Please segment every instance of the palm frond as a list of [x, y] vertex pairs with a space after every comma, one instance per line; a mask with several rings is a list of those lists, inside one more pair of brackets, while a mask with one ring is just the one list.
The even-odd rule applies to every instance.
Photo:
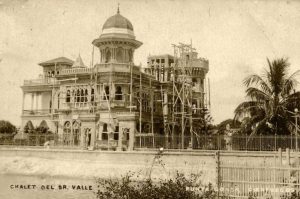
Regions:
[[245, 114], [250, 114], [254, 112], [259, 112], [259, 110], [263, 109], [263, 103], [256, 101], [247, 101], [245, 102], [244, 102], [238, 105], [239, 106], [235, 109], [234, 114], [235, 112], [234, 120], [237, 120], [239, 117], [244, 115]]
[[246, 87], [249, 87], [251, 85], [260, 86], [263, 92], [267, 93], [269, 96], [272, 92], [268, 84], [264, 79], [263, 81], [263, 78], [256, 74], [252, 74], [254, 75], [251, 75], [245, 78], [243, 82]]
[[269, 101], [271, 97], [267, 94], [264, 92], [258, 89], [253, 87], [248, 87], [250, 88], [247, 88], [246, 92], [246, 96], [249, 97], [254, 100], [259, 101]]

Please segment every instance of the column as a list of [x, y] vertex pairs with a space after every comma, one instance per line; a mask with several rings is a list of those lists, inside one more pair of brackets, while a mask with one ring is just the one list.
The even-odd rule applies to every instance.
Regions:
[[129, 137], [128, 150], [131, 151], [134, 149], [135, 136], [134, 133], [135, 125], [135, 121], [130, 122], [131, 126], [130, 124], [129, 134]]
[[91, 135], [90, 146], [93, 151], [95, 149], [96, 139], [96, 122], [94, 128], [91, 128]]
[[122, 147], [123, 135], [123, 127], [121, 130], [119, 127], [119, 133], [118, 142], [117, 151], [122, 151]]
[[22, 95], [23, 93], [22, 100], [22, 113], [24, 109], [25, 98], [25, 94], [23, 90]]
[[33, 110], [34, 98], [34, 93], [31, 93], [31, 110]]

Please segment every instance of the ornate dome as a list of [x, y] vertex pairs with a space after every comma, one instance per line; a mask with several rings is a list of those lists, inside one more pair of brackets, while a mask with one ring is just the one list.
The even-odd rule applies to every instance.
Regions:
[[114, 28], [118, 28], [127, 29], [133, 31], [133, 27], [131, 22], [126, 18], [124, 17], [118, 12], [118, 13], [108, 18], [104, 24], [102, 28], [102, 30], [107, 29]]
[[133, 26], [131, 22], [120, 14], [119, 7], [117, 13], [117, 14], [114, 15], [108, 18], [104, 24], [102, 28], [102, 33], [100, 36], [101, 38], [106, 37], [112, 37], [131, 38], [135, 38], [133, 30]]

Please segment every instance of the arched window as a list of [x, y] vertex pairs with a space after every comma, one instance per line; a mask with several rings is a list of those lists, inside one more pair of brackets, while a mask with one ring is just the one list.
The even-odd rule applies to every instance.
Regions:
[[88, 91], [89, 90], [85, 89], [85, 93], [84, 97], [86, 98], [84, 98], [86, 103], [88, 100], [87, 99], [88, 95]]
[[105, 86], [104, 93], [103, 101], [104, 100], [109, 100], [109, 86]]
[[108, 140], [108, 134], [106, 133], [102, 133], [102, 140]]
[[84, 102], [85, 98], [84, 94], [84, 90], [82, 88], [81, 91], [81, 102]]
[[105, 63], [109, 63], [111, 60], [111, 54], [110, 50], [107, 50], [106, 52]]
[[117, 62], [121, 63], [122, 62], [124, 61], [123, 56], [123, 48], [119, 47], [117, 50], [117, 56], [116, 54], [117, 58]]
[[79, 145], [80, 143], [80, 122], [76, 121], [73, 122], [73, 125], [72, 132], [73, 130], [72, 137], [73, 141], [72, 139], [74, 145]]
[[76, 99], [77, 97], [76, 102], [80, 102], [80, 90], [78, 89], [77, 88]]
[[60, 107], [60, 94], [57, 95], [58, 99], [57, 109], [61, 108]]
[[104, 123], [103, 126], [103, 132], [107, 132], [107, 123]]
[[70, 102], [70, 90], [67, 90], [66, 102]]
[[92, 88], [91, 91], [91, 102], [94, 102], [94, 88]]
[[63, 129], [63, 143], [64, 145], [68, 145], [71, 144], [71, 124], [68, 120], [67, 122], [65, 122]]
[[28, 121], [24, 127], [24, 133], [29, 133], [33, 132], [34, 128], [34, 127], [31, 121]]
[[129, 49], [128, 52], [129, 62], [132, 62], [133, 58], [133, 54], [131, 49]]
[[115, 97], [116, 100], [122, 100], [122, 87], [121, 86], [117, 86], [116, 88]]

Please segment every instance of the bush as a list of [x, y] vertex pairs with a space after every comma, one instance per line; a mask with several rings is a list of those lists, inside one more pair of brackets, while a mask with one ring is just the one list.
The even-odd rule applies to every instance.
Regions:
[[13, 125], [8, 121], [0, 120], [0, 133], [3, 134], [11, 134], [16, 132], [16, 127]]
[[213, 188], [211, 184], [207, 186], [202, 186], [199, 181], [198, 176], [192, 174], [190, 178], [186, 178], [182, 173], [177, 173], [175, 179], [164, 180], [160, 180], [157, 182], [155, 182], [150, 178], [143, 181], [136, 181], [132, 180], [134, 173], [128, 173], [127, 175], [121, 178], [121, 180], [111, 179], [98, 179], [97, 182], [99, 189], [96, 194], [98, 199], [205, 199], [212, 199], [217, 197], [217, 192]]

